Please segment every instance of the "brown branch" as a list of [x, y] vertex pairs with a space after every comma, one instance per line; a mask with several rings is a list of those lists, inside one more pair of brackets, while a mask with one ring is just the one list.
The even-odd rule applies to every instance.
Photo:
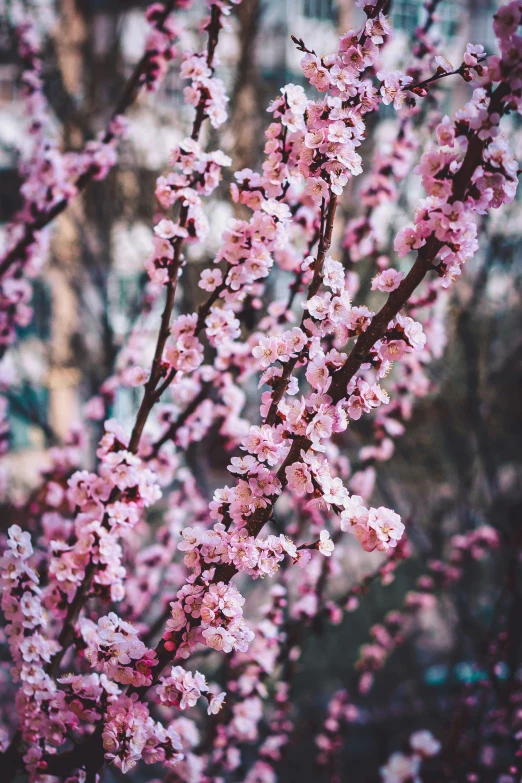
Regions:
[[[168, 385], [164, 384], [160, 389], [158, 383], [164, 375], [162, 358], [166, 342], [170, 334], [170, 322], [173, 310], [182, 258], [183, 238], [178, 236], [175, 241], [174, 248], [174, 257], [169, 270], [166, 299], [149, 380], [145, 385], [145, 393], [139, 409], [129, 443], [129, 451], [133, 452], [137, 450], [145, 424], [152, 408]], [[213, 60], [221, 23], [221, 10], [217, 5], [213, 5], [208, 29], [207, 62], [208, 67], [212, 70]], [[197, 107], [191, 135], [191, 139], [198, 140], [205, 114], [206, 97], [202, 96]], [[187, 223], [189, 207], [184, 205], [180, 211], [179, 226], [184, 229]]]
[[[325, 258], [330, 248], [337, 205], [337, 196], [330, 192], [330, 199], [326, 216], [323, 222], [324, 208], [322, 212], [322, 221], [324, 225], [321, 234], [317, 256], [314, 265], [314, 274], [308, 290], [307, 301], [317, 294], [322, 282], [322, 272]], [[302, 356], [301, 352], [284, 364], [283, 374], [275, 383], [270, 407], [265, 420], [267, 424], [274, 425], [276, 418], [278, 405], [286, 390], [290, 378], [297, 363]], [[304, 310], [300, 326], [304, 329], [304, 322], [308, 315]]]
[[[401, 311], [414, 291], [432, 268], [437, 254], [443, 243], [432, 236], [419, 251], [415, 263], [397, 289], [390, 294], [385, 304], [373, 318], [367, 330], [360, 336], [342, 368], [335, 374], [329, 392], [334, 404], [344, 398], [348, 384], [363, 363], [376, 342], [385, 335], [389, 322]], [[461, 167], [453, 179], [453, 188], [450, 203], [463, 200], [474, 172], [481, 163], [482, 155], [486, 143], [475, 134], [470, 140]], [[490, 113], [502, 113], [502, 102], [509, 88], [502, 83], [491, 97]]]
[[56, 676], [60, 665], [67, 651], [74, 639], [74, 629], [80, 613], [89, 595], [91, 584], [97, 568], [96, 564], [91, 560], [88, 564], [85, 571], [85, 576], [72, 601], [68, 606], [66, 615], [58, 640], [61, 649], [51, 658], [51, 662], [46, 668], [47, 673], [52, 677]]
[[196, 336], [200, 333], [204, 326], [206, 319], [210, 312], [211, 307], [217, 300], [222, 292], [226, 290], [228, 287], [225, 281], [230, 267], [228, 267], [223, 276], [223, 281], [211, 294], [206, 301], [201, 304], [198, 309], [198, 316], [196, 326], [194, 332]]
[[199, 406], [208, 396], [213, 387], [211, 383], [207, 382], [202, 384], [200, 391], [191, 401], [184, 410], [161, 437], [153, 444], [152, 451], [152, 456], [156, 456], [163, 445], [170, 440], [175, 440], [176, 435], [179, 430], [186, 422], [189, 417], [196, 411]]
[[[456, 75], [461, 75], [464, 79], [466, 74], [473, 66], [467, 66], [463, 63], [459, 68], [449, 71], [444, 71], [440, 66], [435, 74], [419, 82], [405, 85], [401, 89], [404, 91], [411, 91], [418, 93], [431, 84], [446, 77]], [[487, 56], [483, 56], [477, 60], [477, 64], [485, 61]]]

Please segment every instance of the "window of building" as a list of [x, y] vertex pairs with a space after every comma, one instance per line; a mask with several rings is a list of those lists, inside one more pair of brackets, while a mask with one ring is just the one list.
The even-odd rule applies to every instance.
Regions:
[[49, 393], [47, 389], [33, 384], [23, 384], [19, 390], [12, 391], [8, 396], [9, 410], [9, 431], [10, 447], [13, 452], [30, 448], [42, 447], [44, 442], [45, 430], [48, 424], [47, 419]]
[[0, 64], [0, 104], [11, 104], [16, 99], [17, 89], [17, 79], [19, 74], [19, 70], [14, 64]]
[[314, 19], [327, 20], [331, 20], [335, 18], [335, 4], [334, 0], [302, 0], [302, 12], [305, 17]]
[[18, 329], [18, 339], [23, 340], [31, 338], [36, 338], [45, 341], [49, 339], [50, 335], [52, 311], [52, 299], [49, 287], [45, 280], [41, 278], [37, 278], [31, 281], [33, 292], [30, 304], [33, 309], [33, 316], [30, 322], [27, 326]]
[[[424, 22], [426, 12], [424, 8], [424, 0], [394, 0], [392, 7], [391, 19], [394, 28], [401, 30], [410, 35], [414, 33], [416, 27]], [[437, 26], [441, 33], [445, 38], [452, 37], [456, 33], [462, 6], [452, 0], [444, 0], [437, 6], [437, 15], [440, 19]]]
[[168, 106], [173, 106], [182, 107], [185, 103], [183, 90], [187, 83], [185, 80], [182, 80], [178, 68], [170, 68], [167, 72], [160, 87], [161, 95], [167, 102]]

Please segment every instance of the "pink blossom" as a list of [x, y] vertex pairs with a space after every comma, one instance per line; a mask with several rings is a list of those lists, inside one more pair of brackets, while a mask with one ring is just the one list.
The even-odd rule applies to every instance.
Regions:
[[368, 527], [375, 532], [378, 541], [377, 548], [382, 550], [386, 550], [390, 547], [395, 547], [402, 536], [405, 528], [401, 521], [400, 516], [391, 510], [384, 507], [380, 507], [377, 509], [370, 509], [368, 523]]
[[418, 249], [424, 242], [424, 241], [413, 228], [407, 227], [399, 232], [396, 237], [394, 243], [394, 248], [399, 257], [403, 257], [413, 249]]
[[383, 271], [372, 280], [372, 284], [371, 286], [372, 290], [378, 290], [386, 293], [390, 293], [398, 288], [404, 276], [403, 273], [390, 268]]
[[199, 287], [206, 291], [211, 292], [213, 291], [222, 284], [222, 272], [218, 269], [206, 269], [201, 273], [201, 277], [199, 283], [198, 282]]
[[317, 201], [328, 198], [328, 186], [326, 182], [320, 178], [317, 177], [308, 179], [305, 189], [305, 194]]
[[318, 545], [318, 549], [320, 553], [327, 557], [330, 557], [335, 547], [334, 542], [330, 538], [330, 533], [326, 530], [322, 530], [320, 534], [320, 539]]
[[304, 305], [312, 317], [321, 320], [327, 316], [330, 302], [330, 296], [325, 294], [321, 295], [315, 295], [308, 300]]
[[259, 343], [252, 351], [253, 356], [258, 360], [261, 367], [265, 368], [277, 360], [277, 344], [273, 337], [261, 337]]
[[293, 492], [301, 496], [313, 492], [313, 487], [312, 478], [310, 472], [305, 464], [300, 462], [296, 462], [286, 468], [285, 470], [289, 488]]
[[416, 756], [407, 756], [401, 753], [397, 752], [391, 755], [385, 766], [381, 767], [380, 773], [384, 783], [405, 783], [412, 780], [416, 783], [420, 780], [418, 773], [420, 769], [420, 759]]
[[212, 648], [217, 650], [221, 650], [226, 653], [231, 651], [233, 648], [233, 640], [230, 634], [222, 627], [209, 627], [203, 631], [203, 636], [207, 645]]
[[384, 359], [388, 361], [400, 361], [412, 350], [404, 340], [391, 340], [383, 342], [379, 350], [379, 355]]

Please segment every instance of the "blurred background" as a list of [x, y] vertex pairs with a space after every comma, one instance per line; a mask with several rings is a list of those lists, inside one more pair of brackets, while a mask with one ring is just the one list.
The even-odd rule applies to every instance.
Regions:
[[[513, 693], [521, 660], [522, 590], [520, 579], [522, 472], [520, 445], [522, 437], [521, 210], [519, 201], [481, 222], [481, 248], [446, 300], [440, 357], [424, 370], [429, 382], [424, 397], [415, 401], [405, 435], [397, 439], [394, 458], [375, 467], [373, 459], [360, 460], [359, 448], [372, 434], [366, 421], [355, 422], [343, 447], [360, 479], [373, 485], [373, 504], [394, 507], [405, 520], [414, 552], [389, 586], [372, 585], [357, 611], [346, 616], [340, 625], [314, 628], [292, 680], [296, 728], [282, 761], [280, 779], [291, 783], [327, 779], [332, 773], [316, 767], [314, 738], [321, 727], [329, 698], [338, 688], [358, 689], [354, 666], [360, 645], [368, 641], [370, 627], [401, 604], [431, 559], [445, 556], [451, 536], [488, 524], [498, 529], [502, 547], [470, 566], [458, 584], [439, 593], [436, 603], [420, 613], [408, 637], [377, 677], [371, 693], [359, 699], [364, 720], [345, 732], [339, 779], [353, 783], [377, 780], [379, 765], [421, 725], [449, 743], [456, 732], [464, 769], [480, 767], [480, 780], [497, 779], [498, 766], [488, 748], [494, 747], [507, 765], [512, 748], [510, 737], [495, 724], [494, 714], [510, 696], [492, 697], [487, 681], [487, 649], [494, 624], [518, 627], [503, 653], [505, 693]], [[130, 130], [115, 168], [103, 182], [94, 183], [55, 221], [48, 260], [42, 275], [34, 281], [34, 316], [6, 357], [14, 380], [8, 393], [10, 452], [2, 458], [0, 523], [3, 530], [14, 521], [24, 527], [25, 500], [47, 458], [47, 448], [61, 444], [72, 426], [86, 420], [85, 406], [114, 370], [121, 348], [140, 311], [146, 280], [144, 261], [151, 247], [155, 179], [167, 166], [169, 149], [186, 134], [193, 110], [185, 104], [176, 63], [156, 94], [141, 95], [129, 112]], [[79, 150], [103, 128], [146, 42], [145, 3], [128, 0], [64, 0], [28, 4], [38, 22], [44, 44], [45, 92], [52, 108], [52, 119], [64, 149]], [[292, 33], [323, 54], [336, 47], [337, 36], [360, 19], [353, 0], [248, 0], [239, 6], [219, 44], [220, 70], [231, 96], [229, 120], [219, 140], [207, 132], [210, 147], [221, 146], [233, 159], [232, 170], [261, 165], [268, 102], [286, 82], [303, 83]], [[20, 68], [7, 12], [0, 27], [0, 221], [7, 223], [20, 207], [18, 165], [26, 147], [26, 124], [19, 97]], [[440, 53], [458, 65], [466, 42], [480, 43], [494, 52], [491, 19], [497, 4], [488, 0], [442, 0], [433, 32]], [[225, 182], [210, 207], [212, 230], [205, 246], [192, 246], [180, 293], [181, 309], [190, 312], [202, 297], [197, 282], [202, 267], [212, 261], [225, 222], [235, 214]], [[398, 201], [379, 210], [376, 220], [378, 243], [371, 257], [390, 251], [395, 231], [409, 221], [421, 192], [418, 178], [411, 171], [400, 184]], [[383, 54], [388, 62], [406, 66], [424, 10], [422, 0], [393, 0], [388, 10], [396, 33]], [[187, 454], [203, 496], [224, 482], [228, 456], [217, 428]], [[369, 169], [376, 151], [386, 149], [397, 125], [392, 108], [385, 107], [381, 122], [362, 147], [364, 169]], [[338, 224], [335, 255], [361, 275], [361, 296], [368, 291], [376, 267], [352, 260], [342, 246], [343, 224]], [[128, 425], [137, 407], [138, 390], [122, 389], [116, 395], [110, 413]], [[448, 79], [439, 93], [445, 112], [451, 113], [469, 94], [466, 84]], [[354, 181], [342, 199], [345, 221], [365, 214], [358, 197], [365, 175]], [[372, 556], [352, 551], [348, 583], [371, 569]], [[102, 423], [91, 420], [84, 461], [91, 466]], [[420, 151], [430, 142], [430, 111], [418, 131]], [[144, 331], [154, 335], [158, 312], [153, 304], [143, 319]], [[271, 284], [275, 296], [288, 286], [289, 277], [278, 271]], [[511, 129], [515, 149], [522, 147], [520, 129], [513, 123]], [[183, 46], [197, 45], [197, 35], [187, 33]], [[202, 8], [197, 4], [186, 14], [197, 21]]]

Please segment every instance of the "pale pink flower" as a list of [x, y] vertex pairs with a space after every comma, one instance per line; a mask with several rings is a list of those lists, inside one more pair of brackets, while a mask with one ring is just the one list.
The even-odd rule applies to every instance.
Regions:
[[207, 645], [212, 648], [227, 653], [231, 652], [233, 648], [233, 637], [222, 627], [209, 627], [203, 631], [203, 636]]
[[421, 763], [419, 756], [409, 756], [396, 752], [391, 755], [386, 764], [379, 770], [384, 783], [420, 783], [420, 778], [418, 775]]
[[303, 307], [305, 307], [313, 318], [321, 320], [327, 317], [331, 298], [329, 294], [324, 294], [320, 295], [318, 294], [310, 298], [307, 302], [303, 303]]
[[331, 540], [329, 532], [326, 530], [322, 530], [320, 534], [320, 539], [318, 545], [318, 549], [320, 553], [327, 557], [330, 557], [335, 547], [334, 542]]
[[387, 361], [399, 361], [403, 359], [403, 357], [413, 350], [404, 340], [391, 340], [383, 343], [379, 349], [379, 354], [381, 358]]
[[390, 268], [383, 271], [375, 277], [373, 278], [371, 288], [373, 290], [378, 290], [386, 293], [390, 293], [398, 288], [404, 276], [402, 272]]
[[316, 177], [308, 178], [304, 193], [317, 201], [328, 198], [328, 185], [322, 178]]
[[367, 526], [369, 516], [369, 512], [363, 503], [362, 497], [353, 494], [349, 499], [345, 500], [344, 504], [344, 508], [341, 514], [341, 530], [345, 531], [352, 531], [352, 528], [358, 525], [363, 527]]
[[422, 756], [428, 757], [437, 755], [441, 749], [441, 744], [433, 735], [429, 730], [419, 730], [410, 735], [409, 743], [412, 750], [418, 753]]
[[226, 692], [224, 691], [211, 696], [207, 710], [207, 715], [214, 715], [219, 713], [223, 706], [225, 702]]
[[252, 355], [258, 360], [259, 364], [262, 368], [266, 368], [278, 359], [277, 350], [277, 343], [274, 338], [267, 336], [262, 336], [259, 341], [258, 345], [252, 349]]
[[218, 269], [204, 269], [201, 275], [198, 285], [199, 287], [208, 292], [212, 292], [222, 284], [222, 272]]
[[293, 492], [300, 496], [313, 492], [313, 488], [312, 477], [310, 472], [305, 464], [300, 462], [296, 462], [285, 468], [285, 471], [289, 489]]
[[370, 509], [368, 523], [368, 527], [375, 532], [378, 541], [377, 548], [381, 550], [387, 550], [391, 547], [395, 547], [402, 536], [405, 528], [399, 515], [390, 509], [383, 507]]
[[418, 249], [425, 242], [415, 229], [411, 227], [408, 227], [400, 231], [399, 231], [394, 241], [394, 248], [400, 258], [406, 255], [414, 249]]

